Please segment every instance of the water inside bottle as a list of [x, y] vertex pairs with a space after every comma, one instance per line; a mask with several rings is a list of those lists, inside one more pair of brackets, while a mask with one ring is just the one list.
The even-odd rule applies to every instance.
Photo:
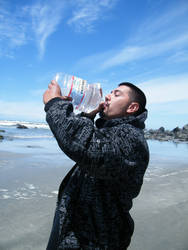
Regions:
[[97, 108], [100, 103], [102, 100], [102, 91], [99, 83], [94, 83], [96, 84], [88, 84], [88, 88], [86, 92], [86, 96], [83, 102], [81, 109], [82, 111], [89, 112]]
[[81, 78], [75, 76], [71, 76], [66, 74], [61, 73], [57, 73], [55, 77], [55, 80], [60, 84], [61, 90], [63, 96], [71, 96], [73, 100], [72, 102], [75, 108], [75, 111], [80, 111], [89, 112], [97, 108], [100, 103], [102, 100], [102, 90], [100, 84], [101, 83], [88, 84], [87, 81]]

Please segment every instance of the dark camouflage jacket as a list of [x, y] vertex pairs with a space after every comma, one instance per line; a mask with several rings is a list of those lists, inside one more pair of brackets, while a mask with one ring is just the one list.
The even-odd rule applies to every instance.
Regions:
[[58, 232], [58, 245], [57, 249], [125, 249], [129, 243], [133, 230], [134, 224], [129, 212], [132, 206], [132, 199], [138, 195], [143, 182], [143, 178], [149, 159], [148, 147], [143, 135], [144, 123], [147, 116], [147, 111], [136, 117], [131, 116], [109, 120], [98, 119], [95, 126], [92, 119], [85, 117], [83, 113], [79, 115], [74, 115], [72, 104], [59, 98], [54, 98], [46, 104], [45, 109], [47, 113], [46, 119], [62, 151], [76, 163], [64, 179], [59, 190], [56, 213], [58, 212], [59, 219]]

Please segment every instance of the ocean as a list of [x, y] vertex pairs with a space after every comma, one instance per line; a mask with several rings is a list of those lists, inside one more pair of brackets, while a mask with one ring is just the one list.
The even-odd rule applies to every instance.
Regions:
[[[6, 130], [0, 133], [4, 136], [4, 140], [0, 141], [0, 151], [10, 151], [14, 153], [18, 153], [31, 154], [30, 160], [31, 159], [39, 162], [44, 160], [46, 165], [49, 165], [50, 159], [55, 156], [55, 161], [58, 165], [58, 161], [66, 160], [71, 162], [71, 160], [62, 152], [57, 143], [47, 123], [39, 123], [24, 121], [7, 121], [3, 120], [5, 121], [0, 121], [0, 130]], [[148, 144], [150, 153], [150, 159], [149, 166], [146, 173], [145, 178], [146, 180], [150, 180], [152, 175], [158, 175], [164, 173], [170, 169], [176, 168], [177, 164], [183, 166], [188, 164], [188, 143], [175, 143], [170, 141], [164, 142], [159, 141], [155, 140], [147, 140]], [[17, 128], [18, 123], [25, 126], [29, 129], [21, 129]]]
[[[5, 132], [0, 132], [0, 134], [4, 136], [4, 140], [0, 144], [0, 150], [10, 150], [16, 152], [23, 152], [24, 146], [28, 148], [42, 148], [44, 147], [53, 151], [54, 152], [60, 152], [56, 146], [57, 144], [54, 138], [52, 133], [49, 128], [48, 124], [44, 123], [39, 123], [24, 121], [12, 121], [2, 120], [0, 123], [0, 130], [5, 130]], [[151, 157], [150, 160], [160, 159], [165, 161], [169, 161], [188, 162], [188, 143], [177, 143], [169, 141], [165, 142], [154, 140], [148, 140], [148, 143]], [[29, 129], [18, 129], [16, 124], [20, 124], [25, 126]], [[13, 145], [10, 147], [11, 143]], [[12, 146], [15, 145], [15, 147]]]

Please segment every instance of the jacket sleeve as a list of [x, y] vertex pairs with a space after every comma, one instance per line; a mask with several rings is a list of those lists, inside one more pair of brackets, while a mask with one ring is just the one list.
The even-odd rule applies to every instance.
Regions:
[[69, 156], [72, 160], [80, 164], [82, 162], [86, 159], [88, 145], [90, 142], [94, 132], [94, 124], [92, 120], [83, 116], [81, 114], [75, 115], [73, 112], [73, 107], [71, 102], [61, 100], [60, 98], [54, 98], [47, 103], [45, 107], [46, 115], [46, 120], [59, 145], [63, 152]]
[[130, 155], [134, 156], [134, 148], [131, 137], [126, 139], [126, 134], [119, 136], [112, 133], [110, 128], [100, 129], [95, 128], [93, 121], [89, 118], [81, 115], [75, 115], [73, 112], [73, 107], [71, 102], [61, 100], [60, 98], [54, 98], [46, 104], [45, 108], [46, 114], [46, 119], [60, 147], [64, 153], [88, 172], [93, 175], [103, 177], [110, 174], [110, 178], [118, 175], [122, 173], [122, 169], [125, 174], [125, 168], [135, 167], [136, 162], [133, 156], [132, 160]]

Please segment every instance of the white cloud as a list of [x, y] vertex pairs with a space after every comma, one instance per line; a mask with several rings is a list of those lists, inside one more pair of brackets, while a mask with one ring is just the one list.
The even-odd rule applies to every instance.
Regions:
[[172, 51], [178, 48], [184, 48], [184, 46], [187, 46], [188, 42], [188, 33], [186, 33], [179, 36], [180, 37], [164, 41], [160, 43], [152, 44], [148, 44], [144, 46], [138, 46], [140, 45], [134, 46], [135, 45], [126, 46], [119, 50], [116, 50], [106, 51], [102, 53], [94, 55], [89, 56], [81, 59], [77, 64], [78, 67], [86, 67], [91, 66], [91, 68], [93, 68], [92, 64], [97, 65], [98, 70], [104, 70], [113, 67], [132, 62], [134, 62], [137, 60], [146, 59], [154, 57], [157, 57], [167, 52]]
[[188, 62], [188, 50], [182, 50], [175, 52], [173, 55], [168, 58], [167, 57], [167, 62], [170, 63], [179, 63]]
[[188, 33], [186, 33], [181, 36], [177, 38], [174, 38], [170, 40], [167, 40], [163, 42], [154, 44], [150, 44], [143, 46], [132, 46], [126, 47], [119, 51], [113, 56], [109, 58], [106, 59], [101, 65], [102, 69], [104, 69], [122, 64], [140, 59], [142, 59], [149, 58], [161, 55], [161, 54], [177, 48], [178, 47], [182, 47], [188, 44]]
[[186, 74], [184, 75], [173, 75], [171, 76], [152, 79], [140, 84], [139, 87], [143, 90], [147, 97], [147, 103], [150, 104], [155, 104], [171, 102], [182, 101], [186, 100], [188, 103], [188, 75]]
[[26, 36], [27, 22], [23, 21], [22, 18], [24, 14], [21, 8], [16, 8], [13, 13], [11, 10], [11, 6], [6, 2], [1, 0], [0, 5], [0, 37], [1, 47], [5, 47], [7, 46], [7, 42], [10, 47], [15, 47], [24, 45], [26, 42], [27, 38]]
[[142, 89], [146, 95], [147, 99], [147, 107], [148, 111], [147, 128], [158, 128], [162, 126], [168, 129], [172, 129], [177, 126], [182, 127], [187, 123], [188, 111], [188, 74], [184, 74], [180, 75], [173, 75], [164, 77], [156, 78], [151, 79], [138, 85]]
[[165, 38], [170, 36], [171, 37], [174, 33], [176, 36], [184, 30], [187, 30], [187, 24], [188, 23], [184, 22], [184, 17], [186, 21], [187, 19], [188, 9], [188, 5], [186, 2], [182, 2], [177, 4], [177, 3], [173, 4], [173, 3], [167, 8], [164, 7], [158, 12], [153, 11], [151, 15], [147, 16], [139, 26], [135, 33], [134, 33], [132, 38], [136, 41], [139, 42], [146, 42], [157, 41]]
[[44, 106], [42, 103], [32, 102], [13, 102], [0, 100], [0, 115], [6, 117], [14, 118], [17, 117], [28, 120], [44, 120], [45, 118]]
[[148, 108], [151, 112], [152, 110], [153, 115], [158, 113], [158, 115], [173, 115], [175, 120], [177, 115], [186, 115], [188, 118], [188, 100], [179, 100], [177, 101], [161, 103], [154, 103], [149, 105]]
[[[17, 47], [23, 46], [32, 40], [36, 40], [37, 45], [39, 49], [39, 56], [42, 57], [44, 53], [47, 38], [55, 31], [62, 18], [64, 3], [64, 1], [52, 0], [48, 0], [44, 1], [37, 1], [36, 3], [28, 5], [22, 5], [19, 3], [13, 7], [10, 1], [1, 1], [0, 16], [0, 42], [6, 49], [8, 51]], [[1, 51], [0, 55], [6, 56], [7, 52], [5, 50], [3, 54]]]
[[188, 4], [180, 4], [175, 6], [174, 6], [167, 10], [163, 10], [160, 14], [155, 15], [151, 15], [145, 20], [141, 23], [133, 30], [129, 40], [120, 45], [118, 49], [113, 47], [111, 50], [100, 53], [83, 58], [77, 63], [77, 67], [89, 67], [93, 70], [93, 65], [97, 65], [98, 70], [105, 70], [109, 68], [127, 64], [135, 61], [158, 57], [162, 55], [168, 57], [172, 56], [179, 51], [185, 50], [188, 46], [188, 34], [187, 30], [188, 12]]
[[73, 3], [73, 11], [71, 19], [70, 17], [67, 23], [75, 27], [76, 31], [83, 31], [81, 30], [88, 31], [88, 32], [93, 31], [94, 27], [94, 21], [95, 23], [98, 19], [103, 17], [105, 11], [109, 10], [110, 9], [114, 6], [117, 1], [118, 0], [74, 0]]
[[25, 5], [18, 1], [14, 6], [11, 1], [0, 0], [0, 43], [2, 48], [0, 52], [0, 56], [5, 56], [10, 57], [10, 48], [11, 50], [24, 45], [31, 41], [37, 44], [39, 51], [39, 57], [42, 58], [45, 52], [47, 39], [56, 31], [62, 20], [65, 15], [65, 10], [67, 17], [69, 14], [69, 19], [64, 21], [66, 24], [74, 26], [76, 31], [84, 30], [84, 32], [93, 30], [95, 22], [104, 16], [104, 12], [112, 8], [118, 0], [68, 0], [70, 1], [62, 0], [47, 0], [39, 1], [35, 0], [31, 3], [25, 3]]
[[63, 15], [64, 1], [57, 1], [49, 0], [51, 1], [40, 2], [30, 7], [29, 10], [30, 14], [32, 18], [32, 28], [34, 33], [35, 33], [38, 46], [39, 47], [40, 57], [42, 57], [44, 53], [47, 38], [56, 30], [61, 20]]

